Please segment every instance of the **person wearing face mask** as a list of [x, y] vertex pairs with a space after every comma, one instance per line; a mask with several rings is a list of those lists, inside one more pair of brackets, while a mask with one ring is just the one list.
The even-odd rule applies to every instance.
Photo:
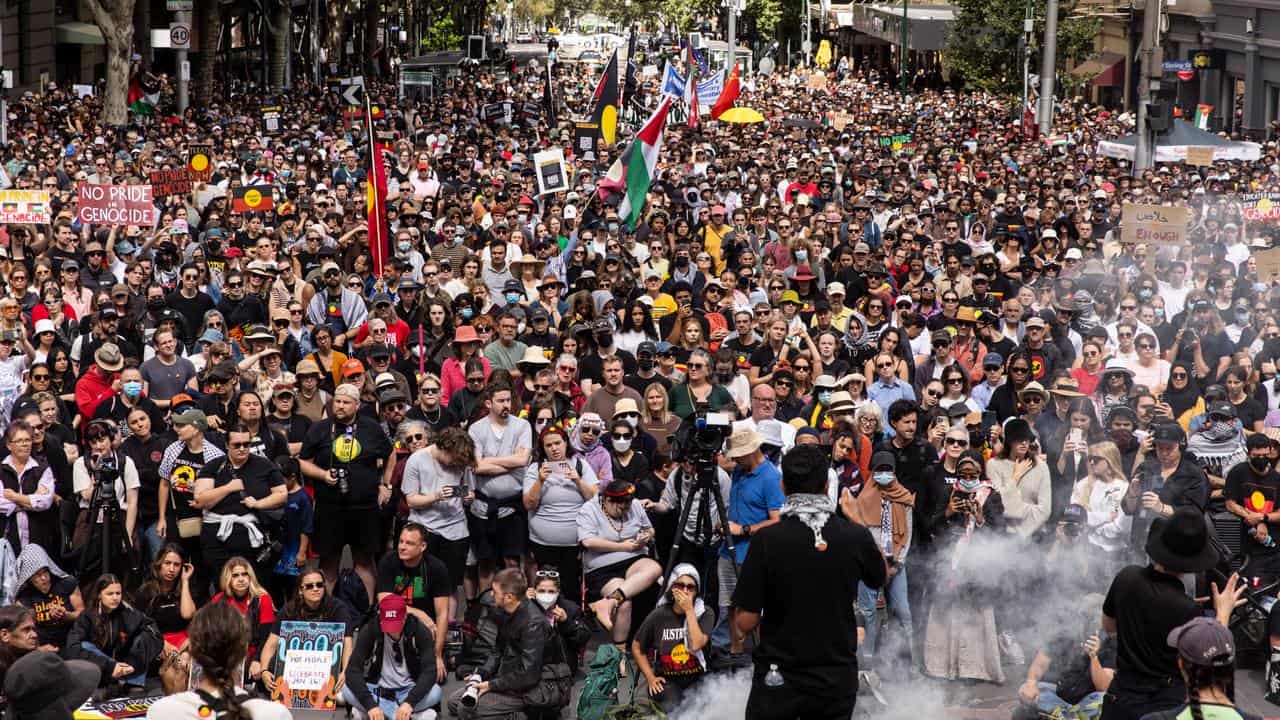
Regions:
[[556, 569], [538, 569], [534, 574], [534, 583], [527, 592], [529, 599], [533, 600], [543, 612], [546, 619], [565, 648], [567, 661], [572, 672], [576, 674], [581, 652], [591, 639], [592, 631], [585, 621], [579, 604], [563, 596], [561, 592], [562, 576]]
[[[895, 472], [896, 461], [893, 453], [884, 450], [874, 453], [871, 462], [871, 483], [865, 484], [856, 498], [847, 487], [840, 493], [839, 504], [842, 513], [853, 522], [868, 529], [886, 561], [888, 578], [883, 588], [890, 613], [901, 624], [904, 634], [900, 641], [906, 643], [915, 658], [916, 645], [912, 640], [912, 621], [907, 589], [907, 577], [904, 562], [911, 545], [912, 521], [915, 496], [897, 480]], [[866, 622], [866, 639], [859, 647], [860, 660], [868, 662], [876, 655], [880, 626], [876, 610], [879, 591], [859, 582], [858, 593], [858, 611]]]
[[165, 427], [165, 413], [144, 392], [143, 376], [135, 364], [123, 368], [119, 376], [121, 386], [119, 393], [114, 394], [96, 407], [92, 419], [107, 419], [115, 424], [122, 439], [126, 439], [132, 435], [132, 430], [128, 428], [127, 420], [129, 413], [135, 408], [143, 409], [150, 416], [152, 427]]
[[1244, 531], [1242, 552], [1249, 558], [1248, 574], [1261, 578], [1260, 583], [1265, 586], [1280, 577], [1280, 527], [1280, 478], [1272, 459], [1272, 442], [1266, 435], [1259, 433], [1250, 436], [1246, 442], [1247, 461], [1239, 463], [1225, 474], [1225, 509], [1241, 519]]
[[798, 417], [808, 426], [821, 429], [829, 429], [831, 424], [827, 417], [827, 410], [837, 386], [836, 379], [830, 375], [824, 374], [815, 378], [812, 399], [802, 408]]

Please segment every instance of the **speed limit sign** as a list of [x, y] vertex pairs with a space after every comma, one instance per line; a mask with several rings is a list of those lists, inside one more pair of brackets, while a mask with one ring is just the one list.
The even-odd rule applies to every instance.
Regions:
[[190, 49], [191, 33], [190, 25], [186, 23], [172, 23], [170, 26], [170, 47], [173, 49], [185, 50]]

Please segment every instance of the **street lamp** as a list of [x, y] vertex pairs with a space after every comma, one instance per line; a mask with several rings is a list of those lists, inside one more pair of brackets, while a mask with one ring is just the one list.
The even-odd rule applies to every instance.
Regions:
[[903, 0], [903, 5], [900, 53], [900, 88], [902, 93], [906, 94], [908, 85], [907, 74], [907, 62], [906, 55], [909, 36], [909, 0]]

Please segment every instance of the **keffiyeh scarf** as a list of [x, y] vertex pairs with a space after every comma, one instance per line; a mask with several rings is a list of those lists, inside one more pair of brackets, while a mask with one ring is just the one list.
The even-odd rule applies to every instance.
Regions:
[[817, 494], [797, 493], [788, 496], [780, 511], [780, 518], [796, 517], [808, 527], [813, 532], [815, 540], [815, 548], [820, 551], [826, 551], [827, 544], [822, 534], [822, 530], [835, 508], [834, 502], [825, 494]]

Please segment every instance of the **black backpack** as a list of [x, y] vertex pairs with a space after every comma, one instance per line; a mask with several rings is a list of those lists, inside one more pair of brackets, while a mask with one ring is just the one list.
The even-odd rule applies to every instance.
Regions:
[[347, 568], [340, 571], [333, 589], [333, 598], [344, 604], [353, 622], [353, 629], [357, 629], [373, 616], [374, 608], [370, 602], [365, 585], [357, 573], [352, 568]]
[[492, 590], [486, 590], [467, 606], [462, 627], [462, 649], [458, 656], [455, 674], [458, 680], [462, 680], [483, 664], [495, 648], [498, 630], [494, 617], [495, 608]]

